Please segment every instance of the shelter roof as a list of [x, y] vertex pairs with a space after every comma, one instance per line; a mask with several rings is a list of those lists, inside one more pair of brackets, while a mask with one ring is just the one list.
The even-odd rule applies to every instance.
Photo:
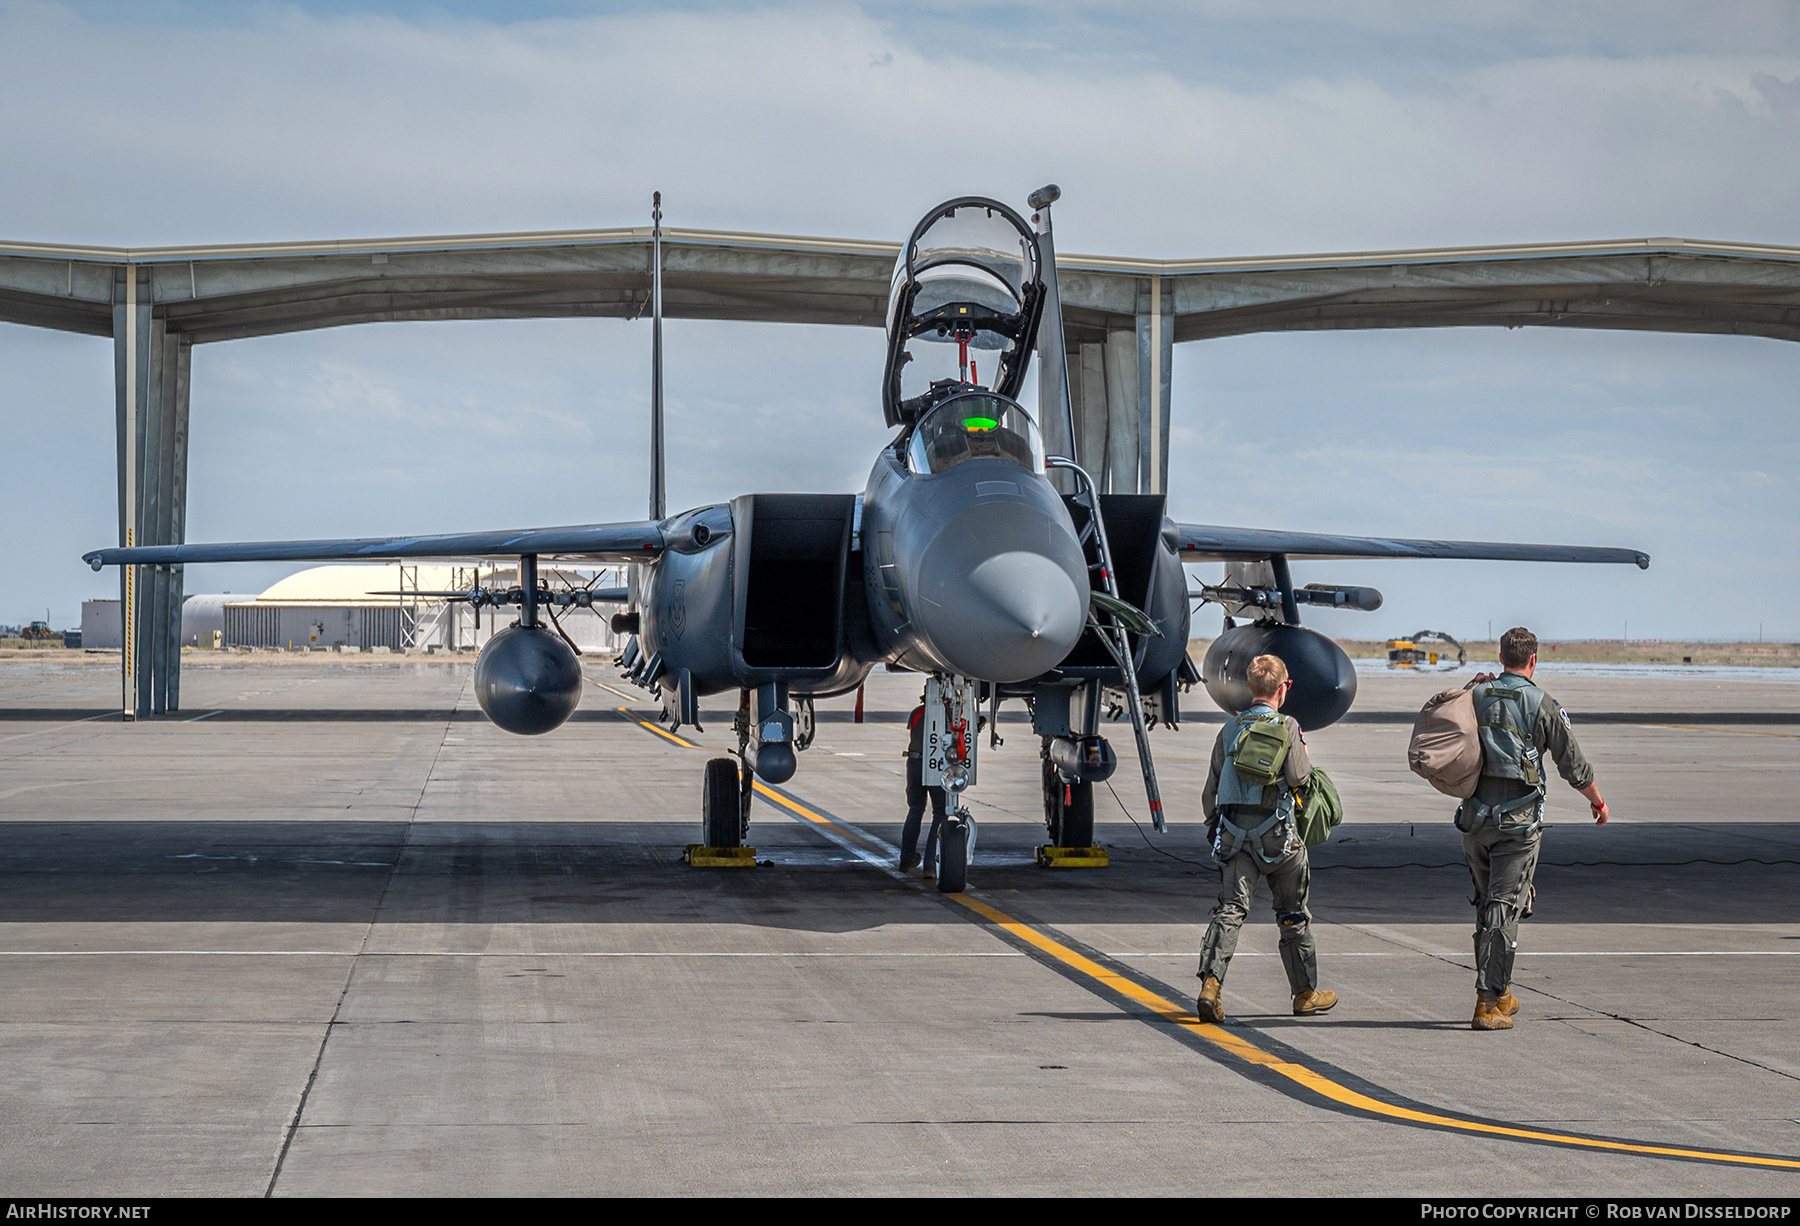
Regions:
[[[1057, 259], [1068, 337], [1074, 344], [1099, 340], [1149, 313], [1170, 316], [1177, 341], [1255, 332], [1349, 328], [1536, 325], [1741, 334], [1800, 341], [1800, 246], [1674, 238], [1642, 238], [1246, 257], [1154, 258], [1061, 254]], [[111, 337], [122, 303], [146, 304], [169, 332], [198, 343], [371, 322], [418, 320], [644, 316], [649, 311], [651, 231], [635, 228], [139, 248], [0, 241], [0, 320]], [[665, 312], [671, 318], [882, 326], [898, 243], [670, 228], [663, 231]]]

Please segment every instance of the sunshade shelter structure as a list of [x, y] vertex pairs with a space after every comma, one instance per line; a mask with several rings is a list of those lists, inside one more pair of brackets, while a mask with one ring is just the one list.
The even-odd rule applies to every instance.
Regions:
[[[1800, 247], [1674, 239], [1637, 240], [1195, 260], [1057, 255], [1074, 428], [1043, 422], [1051, 451], [1068, 450], [1112, 492], [1162, 493], [1166, 489], [1173, 344], [1249, 333], [1403, 327], [1540, 326], [1728, 334], [1800, 341]], [[650, 311], [652, 240], [647, 228], [143, 249], [0, 242], [0, 321], [113, 338], [115, 358], [120, 544], [172, 544], [184, 541], [192, 345], [371, 322], [641, 316]], [[898, 243], [664, 228], [664, 309], [667, 317], [882, 327]], [[134, 717], [179, 709], [181, 567], [121, 568], [126, 633], [124, 709]]]

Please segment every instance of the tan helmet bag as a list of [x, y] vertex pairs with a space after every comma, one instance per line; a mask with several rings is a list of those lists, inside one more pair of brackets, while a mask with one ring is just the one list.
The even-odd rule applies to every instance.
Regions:
[[1441, 692], [1427, 702], [1416, 719], [1408, 750], [1408, 766], [1443, 794], [1467, 800], [1474, 794], [1481, 773], [1482, 755], [1472, 690], [1466, 688]]

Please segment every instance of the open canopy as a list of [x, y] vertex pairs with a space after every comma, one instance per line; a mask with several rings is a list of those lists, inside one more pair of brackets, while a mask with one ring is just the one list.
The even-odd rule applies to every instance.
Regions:
[[1021, 216], [995, 200], [966, 196], [936, 207], [917, 225], [895, 264], [887, 316], [888, 354], [883, 409], [890, 427], [910, 423], [947, 396], [976, 385], [1016, 398], [1028, 366], [1044, 294], [1037, 240]]

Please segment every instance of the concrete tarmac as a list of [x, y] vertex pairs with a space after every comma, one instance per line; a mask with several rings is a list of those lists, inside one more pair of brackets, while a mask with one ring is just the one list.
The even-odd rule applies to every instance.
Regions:
[[[1121, 768], [1099, 811], [1107, 870], [1039, 870], [1035, 738], [1010, 715], [981, 759], [973, 911], [882, 865], [900, 830], [904, 725], [919, 679], [876, 674], [861, 726], [844, 699], [822, 704], [817, 739], [783, 793], [822, 822], [763, 798], [750, 837], [767, 867], [706, 871], [681, 864], [682, 845], [697, 840], [702, 750], [644, 728], [649, 702], [599, 664], [572, 723], [543, 738], [516, 738], [488, 726], [473, 702], [468, 660], [233, 657], [190, 660], [180, 716], [121, 724], [116, 661], [0, 667], [0, 1175], [11, 1196], [523, 1194], [1797, 1195], [1800, 1170], [1672, 1158], [1419, 1125], [1329, 1100], [1134, 1002], [1148, 994], [1191, 1008], [1195, 962], [1217, 885], [1203, 850], [1198, 797], [1218, 719], [1201, 693], [1181, 730], [1153, 733], [1172, 831], [1148, 835], [1128, 730], [1120, 725]], [[1517, 966], [1518, 1029], [1473, 1034], [1469, 888], [1447, 802], [1405, 770], [1410, 715], [1447, 677], [1370, 674], [1349, 720], [1308, 736], [1314, 758], [1338, 780], [1350, 817], [1313, 861], [1321, 980], [1343, 999], [1327, 1017], [1292, 1018], [1265, 891], [1225, 986], [1231, 1034], [1390, 1108], [1648, 1146], [1800, 1159], [1800, 810], [1800, 686], [1695, 675], [1675, 678], [1540, 677], [1565, 702], [1617, 817], [1600, 830], [1560, 782]], [[708, 710], [698, 746], [726, 748], [730, 712]], [[1113, 976], [1111, 987], [1017, 933], [1075, 952]]]

